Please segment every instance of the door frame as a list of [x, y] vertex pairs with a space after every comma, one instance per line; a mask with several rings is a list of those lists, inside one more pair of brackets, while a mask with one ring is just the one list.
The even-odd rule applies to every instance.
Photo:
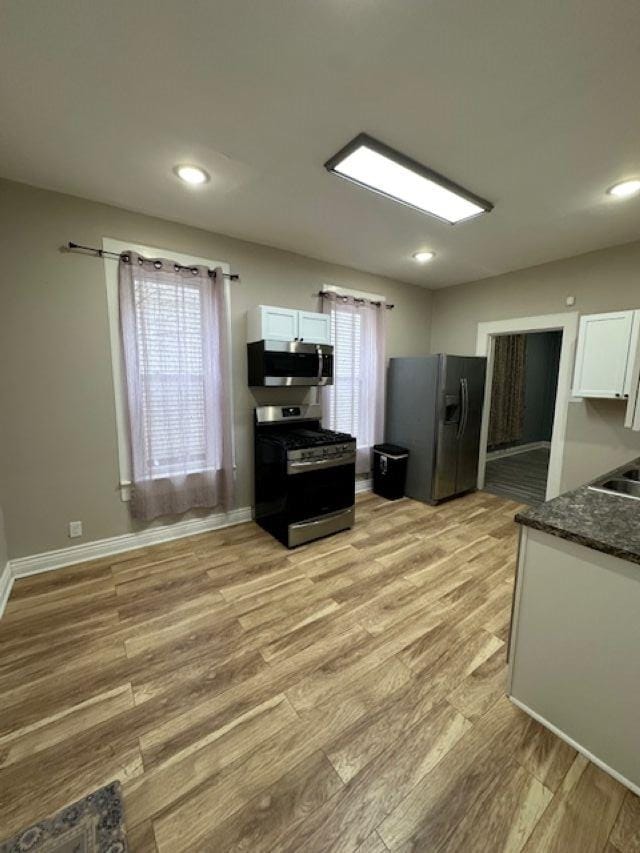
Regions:
[[558, 372], [558, 377], [546, 491], [546, 500], [556, 497], [560, 492], [569, 400], [571, 396], [573, 366], [578, 328], [578, 311], [478, 323], [476, 354], [487, 358], [487, 365], [478, 470], [478, 489], [484, 488], [488, 437], [495, 337], [508, 334], [550, 331], [562, 331], [562, 341]]

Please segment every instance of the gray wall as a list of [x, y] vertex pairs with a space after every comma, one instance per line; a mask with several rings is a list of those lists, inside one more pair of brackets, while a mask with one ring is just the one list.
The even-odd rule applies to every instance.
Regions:
[[[252, 410], [257, 401], [246, 386], [245, 311], [259, 303], [317, 309], [317, 291], [324, 282], [385, 294], [397, 307], [389, 312], [388, 355], [423, 355], [429, 353], [431, 293], [424, 289], [289, 253], [77, 198], [0, 180], [0, 238], [2, 249], [0, 300], [0, 398], [3, 402], [3, 437], [0, 456], [9, 557], [17, 557], [124, 533], [137, 528], [120, 496], [104, 268], [100, 260], [59, 251], [70, 240], [96, 246], [106, 236], [226, 261], [242, 276], [242, 283], [232, 286], [232, 319], [235, 419], [238, 471], [237, 506], [248, 506], [252, 498]], [[84, 521], [84, 539], [69, 541], [66, 527], [70, 520]], [[265, 391], [257, 398], [262, 402], [282, 400], [283, 392]], [[299, 391], [287, 389], [288, 400], [300, 399]]]
[[551, 440], [557, 384], [557, 378], [562, 336], [558, 331], [526, 334], [525, 385], [525, 411], [521, 443], [527, 443]]
[[[475, 353], [478, 322], [573, 311], [592, 313], [640, 307], [640, 241], [625, 245], [602, 250], [434, 292], [432, 319], [432, 351], [465, 354]], [[567, 489], [584, 482], [640, 454], [640, 434], [624, 429], [624, 404], [619, 401], [571, 401], [568, 406], [567, 438], [562, 471], [562, 489]], [[565, 298], [570, 295], [577, 297], [574, 308], [566, 308]]]
[[[2, 585], [2, 575], [9, 558], [3, 509], [6, 501], [6, 463], [9, 455], [8, 450], [8, 442], [6, 430], [8, 417], [8, 410], [5, 401], [0, 391], [0, 589]], [[3, 376], [7, 377], [8, 369], [13, 362], [5, 357], [0, 364], [0, 390], [3, 382]], [[0, 272], [0, 348], [2, 344], [2, 300], [1, 295], [5, 286], [5, 278]]]
[[8, 560], [8, 552], [5, 531], [2, 507], [0, 505], [0, 577], [1, 579]]

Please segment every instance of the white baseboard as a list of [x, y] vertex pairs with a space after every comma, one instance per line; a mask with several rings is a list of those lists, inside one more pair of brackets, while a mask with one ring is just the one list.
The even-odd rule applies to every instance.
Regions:
[[[0, 575], [0, 616], [2, 616], [14, 579], [28, 576], [120, 553], [202, 533], [250, 521], [253, 515], [250, 507], [243, 507], [227, 513], [220, 513], [203, 518], [191, 519], [172, 524], [155, 526], [146, 530], [79, 544], [65, 548], [11, 560]], [[356, 493], [371, 491], [371, 479], [356, 480]]]
[[541, 441], [539, 442], [533, 442], [490, 452], [487, 452], [486, 457], [487, 461], [519, 454], [538, 449], [550, 449], [551, 443], [547, 441]]
[[2, 616], [10, 594], [14, 579], [11, 569], [10, 564], [7, 562], [0, 572], [0, 617]]
[[250, 507], [244, 507], [225, 513], [220, 513], [202, 518], [190, 519], [172, 524], [155, 526], [146, 530], [80, 544], [57, 550], [11, 560], [9, 564], [10, 572], [13, 578], [23, 577], [139, 548], [145, 547], [250, 521], [252, 517]]
[[581, 754], [590, 761], [630, 790], [640, 797], [640, 787], [612, 768], [539, 714], [534, 711], [525, 704], [509, 694], [508, 698], [515, 705]]

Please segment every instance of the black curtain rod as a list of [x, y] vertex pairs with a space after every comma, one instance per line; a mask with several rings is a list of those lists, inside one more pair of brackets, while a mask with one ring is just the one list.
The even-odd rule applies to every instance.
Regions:
[[364, 298], [350, 297], [350, 296], [333, 291], [320, 291], [317, 295], [322, 298], [327, 298], [334, 297], [339, 300], [346, 301], [351, 298], [353, 298], [353, 302], [363, 303], [367, 302], [370, 304], [380, 307], [384, 307], [389, 310], [395, 308], [394, 304], [390, 304], [380, 301], [369, 300]]
[[[69, 251], [78, 251], [87, 254], [91, 254], [96, 257], [119, 260], [122, 254], [105, 250], [98, 248], [81, 245], [70, 241], [67, 246]], [[224, 277], [232, 281], [238, 281], [240, 277], [239, 274], [223, 273]], [[182, 269], [194, 269], [196, 266], [187, 266], [175, 263], [175, 267]], [[154, 261], [156, 259], [150, 259], [143, 256], [139, 256], [146, 260]], [[213, 276], [214, 270], [208, 270], [210, 276]]]

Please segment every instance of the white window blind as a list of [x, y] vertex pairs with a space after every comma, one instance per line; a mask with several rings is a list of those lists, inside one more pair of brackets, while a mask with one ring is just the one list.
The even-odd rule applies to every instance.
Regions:
[[361, 318], [359, 314], [351, 314], [335, 310], [331, 312], [331, 339], [335, 348], [334, 367], [334, 385], [328, 388], [330, 420], [329, 428], [337, 431], [349, 433], [359, 438], [360, 411], [361, 407], [361, 344]]
[[[136, 326], [139, 340], [138, 365], [141, 385], [143, 437], [148, 469], [154, 477], [165, 476], [182, 471], [193, 472], [206, 470], [206, 452], [203, 336], [203, 318], [201, 292], [197, 286], [175, 285], [147, 279], [135, 282]], [[220, 448], [216, 447], [215, 468], [220, 466]]]
[[[123, 355], [121, 339], [121, 322], [118, 289], [118, 264], [106, 256], [104, 266], [109, 320], [113, 377], [115, 392], [115, 402], [118, 449], [120, 491], [122, 499], [128, 502], [131, 498], [131, 483], [133, 479], [131, 440]], [[170, 248], [162, 248], [104, 237], [101, 244], [105, 251], [117, 253], [128, 252], [132, 250], [147, 258], [170, 258], [185, 266], [199, 265], [211, 269], [221, 267], [225, 273], [230, 273], [229, 264], [210, 258], [198, 257], [175, 252]], [[224, 291], [227, 348], [230, 347], [229, 303], [229, 285], [226, 283]], [[229, 407], [232, 408], [230, 377], [230, 353], [227, 357], [225, 384]], [[161, 398], [156, 394], [154, 398], [154, 405], [157, 411]], [[214, 454], [217, 466], [220, 453], [217, 450]], [[134, 305], [133, 310], [137, 328], [136, 309]], [[159, 385], [159, 373], [154, 382]], [[142, 434], [138, 444], [143, 445]], [[233, 432], [231, 432], [231, 442], [233, 448]], [[141, 407], [148, 405], [141, 400]], [[136, 365], [141, 360], [136, 356]], [[155, 280], [152, 274], [149, 279]]]
[[148, 259], [134, 252], [121, 253], [118, 268], [120, 314], [129, 421], [132, 473], [131, 511], [137, 517], [147, 520], [163, 515], [178, 514], [195, 507], [231, 506], [233, 498], [232, 412], [229, 403], [229, 366], [226, 333], [228, 327], [224, 275], [219, 267], [212, 273], [203, 266], [184, 267], [169, 259]]
[[323, 422], [328, 428], [353, 435], [356, 439], [357, 450], [356, 471], [360, 474], [370, 470], [372, 445], [382, 440], [383, 427], [385, 310], [363, 296], [341, 294], [324, 297], [323, 310], [330, 315], [331, 336], [334, 349], [334, 384], [323, 388]]

